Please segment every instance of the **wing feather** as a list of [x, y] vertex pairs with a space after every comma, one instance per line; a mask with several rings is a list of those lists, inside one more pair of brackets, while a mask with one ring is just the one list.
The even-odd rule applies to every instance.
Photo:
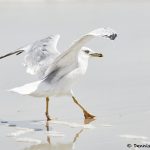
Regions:
[[48, 37], [35, 42], [31, 44], [29, 44], [20, 48], [15, 51], [9, 53], [2, 56], [0, 56], [0, 59], [10, 56], [15, 54], [18, 55], [24, 52], [25, 52], [24, 63], [24, 64], [26, 68], [27, 73], [29, 73], [33, 75], [38, 75], [39, 77], [43, 76], [48, 66], [60, 53], [57, 49], [57, 44], [60, 37], [60, 35], [52, 35]]
[[77, 67], [78, 61], [78, 54], [81, 48], [89, 41], [96, 37], [103, 37], [111, 39], [109, 40], [113, 40], [117, 37], [117, 33], [111, 29], [109, 28], [99, 28], [83, 36], [78, 40], [74, 42], [70, 48], [65, 51], [60, 55], [58, 56], [47, 70], [45, 74], [47, 75], [43, 77], [46, 78], [44, 79], [50, 78], [48, 77], [52, 75], [50, 74], [59, 68], [61, 68], [57, 74], [55, 78], [55, 79], [59, 79], [60, 78], [71, 71]]
[[36, 74], [40, 77], [41, 76], [45, 73], [45, 71], [50, 63], [60, 54], [58, 50], [57, 49], [57, 43], [59, 39], [60, 36], [58, 35], [53, 35], [39, 41], [37, 41], [31, 45], [26, 46], [28, 47], [23, 48], [26, 52], [25, 58], [24, 59], [24, 63], [26, 67], [26, 71], [31, 74]]

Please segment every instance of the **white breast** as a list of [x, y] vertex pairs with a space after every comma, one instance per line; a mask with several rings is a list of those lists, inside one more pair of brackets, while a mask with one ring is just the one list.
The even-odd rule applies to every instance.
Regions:
[[71, 90], [74, 85], [79, 81], [80, 81], [80, 80], [86, 72], [88, 64], [88, 57], [85, 55], [83, 55], [81, 54], [78, 59], [78, 63], [77, 68], [76, 68], [62, 78], [56, 82], [51, 83], [51, 85], [48, 84], [50, 83], [42, 82], [41, 82], [36, 91], [33, 92], [32, 95], [37, 96], [58, 96], [67, 95], [71, 95]]

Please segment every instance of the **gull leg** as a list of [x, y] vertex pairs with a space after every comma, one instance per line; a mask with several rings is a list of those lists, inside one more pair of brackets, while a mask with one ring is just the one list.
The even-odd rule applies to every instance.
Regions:
[[77, 133], [76, 134], [74, 138], [73, 141], [74, 144], [76, 142], [80, 135], [84, 130], [84, 128], [83, 128]]
[[[46, 129], [48, 133], [49, 131], [49, 122], [47, 120], [46, 125]], [[47, 141], [50, 145], [51, 144], [51, 140], [49, 135], [47, 135]]]
[[79, 103], [75, 97], [73, 95], [72, 97], [73, 101], [81, 108], [84, 114], [85, 119], [92, 119], [96, 116], [90, 114], [87, 110], [85, 110], [83, 106], [80, 104]]
[[50, 120], [52, 119], [49, 117], [49, 111], [48, 110], [49, 106], [48, 108], [49, 104], [49, 97], [46, 97], [46, 110], [45, 114], [48, 122]]

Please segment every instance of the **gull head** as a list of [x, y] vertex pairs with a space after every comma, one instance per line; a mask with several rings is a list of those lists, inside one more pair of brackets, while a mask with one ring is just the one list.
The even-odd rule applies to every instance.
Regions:
[[100, 53], [95, 52], [89, 48], [87, 47], [82, 47], [81, 50], [83, 56], [88, 57], [102, 57], [104, 56]]

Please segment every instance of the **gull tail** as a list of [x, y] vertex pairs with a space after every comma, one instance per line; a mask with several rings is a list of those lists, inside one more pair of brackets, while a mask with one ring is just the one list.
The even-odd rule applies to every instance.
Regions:
[[18, 87], [8, 90], [9, 91], [17, 93], [23, 95], [31, 95], [36, 91], [38, 87], [41, 82], [42, 81], [37, 81], [35, 82], [31, 82], [33, 83], [26, 84], [22, 86]]
[[9, 56], [16, 54], [17, 55], [21, 54], [21, 53], [25, 51], [23, 50], [16, 50], [16, 51], [8, 53], [2, 56], [0, 56], [0, 59], [2, 59]]

